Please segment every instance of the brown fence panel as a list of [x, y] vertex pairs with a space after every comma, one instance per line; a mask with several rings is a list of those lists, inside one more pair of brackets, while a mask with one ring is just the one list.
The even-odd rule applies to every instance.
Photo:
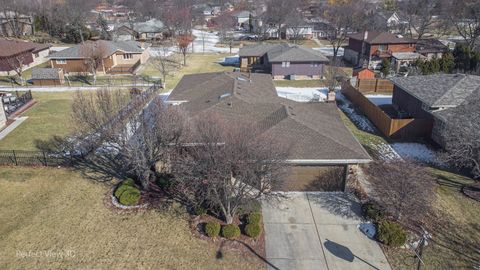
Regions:
[[360, 109], [370, 120], [385, 136], [389, 136], [391, 128], [391, 119], [384, 111], [374, 104], [367, 98], [363, 94], [358, 91], [347, 82], [342, 85], [342, 93]]
[[433, 126], [433, 121], [426, 119], [392, 119], [380, 108], [373, 103], [359, 91], [348, 82], [345, 82], [342, 86], [342, 93], [365, 114], [372, 123], [379, 129], [381, 133], [387, 137], [401, 139], [409, 139], [427, 136], [430, 136]]
[[393, 89], [394, 85], [388, 80], [382, 79], [360, 79], [357, 86], [359, 91], [363, 93], [376, 92], [389, 93], [393, 93]]

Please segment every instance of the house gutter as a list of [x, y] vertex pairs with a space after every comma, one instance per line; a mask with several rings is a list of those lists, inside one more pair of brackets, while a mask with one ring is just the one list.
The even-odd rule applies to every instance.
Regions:
[[290, 159], [285, 161], [287, 164], [302, 165], [336, 165], [355, 164], [364, 164], [369, 163], [373, 160], [369, 159]]

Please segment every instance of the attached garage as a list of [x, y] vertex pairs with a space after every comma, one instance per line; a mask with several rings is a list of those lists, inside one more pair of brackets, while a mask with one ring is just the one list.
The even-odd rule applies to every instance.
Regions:
[[289, 174], [285, 180], [284, 185], [278, 189], [281, 191], [344, 191], [345, 182], [347, 175], [348, 169], [346, 165], [339, 165], [337, 166], [292, 166], [289, 171]]

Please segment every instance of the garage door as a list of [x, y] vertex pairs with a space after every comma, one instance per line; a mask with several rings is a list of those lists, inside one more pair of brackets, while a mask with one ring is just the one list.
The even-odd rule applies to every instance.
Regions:
[[289, 175], [280, 189], [280, 191], [343, 191], [345, 171], [345, 166], [292, 166]]

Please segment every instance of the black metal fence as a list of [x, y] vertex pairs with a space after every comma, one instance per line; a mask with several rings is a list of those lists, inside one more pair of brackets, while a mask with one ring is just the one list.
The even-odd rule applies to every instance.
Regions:
[[12, 150], [0, 150], [0, 165], [9, 166], [68, 166], [72, 164], [73, 159], [68, 157], [63, 156], [58, 154], [41, 151], [34, 151]]

